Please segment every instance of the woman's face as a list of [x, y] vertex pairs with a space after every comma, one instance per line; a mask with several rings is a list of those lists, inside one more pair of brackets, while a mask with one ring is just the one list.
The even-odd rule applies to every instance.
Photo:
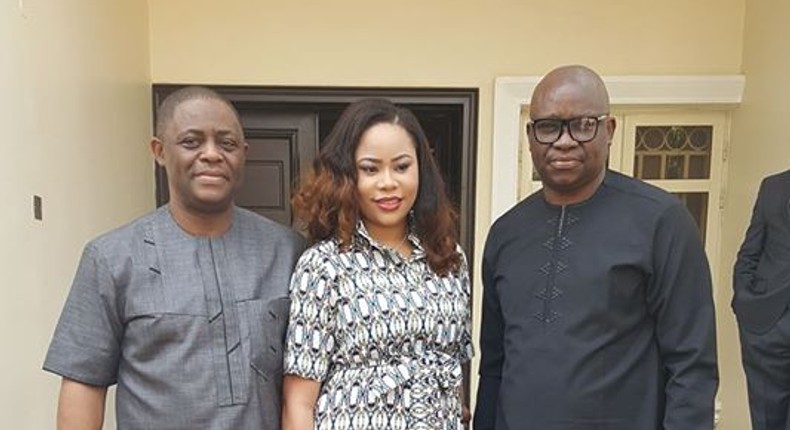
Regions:
[[355, 158], [357, 173], [357, 189], [362, 219], [369, 233], [376, 239], [389, 240], [403, 236], [406, 232], [407, 217], [416, 200], [419, 183], [418, 161], [414, 142], [406, 130], [399, 125], [388, 123], [379, 123], [369, 128], [362, 136], [355, 152]]

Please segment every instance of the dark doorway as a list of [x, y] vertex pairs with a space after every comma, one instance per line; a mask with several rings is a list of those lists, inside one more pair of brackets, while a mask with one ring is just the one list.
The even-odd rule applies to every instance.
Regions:
[[[449, 194], [459, 213], [459, 240], [468, 257], [470, 273], [474, 267], [474, 228], [478, 90], [473, 88], [449, 89], [357, 88], [313, 88], [204, 85], [226, 96], [239, 112], [246, 137], [250, 145], [243, 188], [237, 198], [237, 203], [286, 225], [292, 225], [293, 221], [290, 206], [290, 199], [293, 186], [311, 164], [322, 142], [334, 125], [343, 109], [351, 102], [366, 97], [384, 97], [413, 111], [425, 131], [447, 184]], [[158, 206], [166, 203], [169, 197], [165, 170], [156, 166], [156, 197]], [[154, 117], [161, 100], [175, 90], [184, 86], [176, 84], [154, 84], [153, 89], [153, 105]], [[464, 365], [465, 392], [469, 394], [469, 365]], [[468, 407], [470, 395], [466, 395], [465, 402]]]
[[[292, 225], [290, 199], [292, 187], [311, 164], [322, 141], [334, 125], [343, 109], [350, 103], [363, 97], [384, 97], [413, 111], [423, 127], [431, 143], [435, 158], [447, 182], [448, 192], [460, 214], [459, 239], [471, 262], [474, 249], [474, 214], [477, 106], [478, 89], [328, 88], [309, 88], [230, 86], [206, 85], [227, 97], [239, 111], [245, 134], [250, 144], [244, 185], [237, 199], [237, 203], [286, 225]], [[156, 167], [157, 205], [162, 205], [169, 200], [165, 170]], [[177, 84], [154, 84], [153, 89], [153, 104], [154, 114], [162, 99], [175, 90], [184, 86]]]

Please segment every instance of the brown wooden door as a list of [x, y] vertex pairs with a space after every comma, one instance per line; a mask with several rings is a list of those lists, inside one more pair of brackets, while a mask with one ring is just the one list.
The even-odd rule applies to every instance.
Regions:
[[286, 225], [294, 225], [290, 202], [294, 185], [310, 166], [318, 151], [317, 115], [313, 112], [301, 111], [277, 111], [258, 109], [245, 110], [241, 107], [240, 114], [246, 138], [249, 145], [243, 185], [236, 198], [237, 204]]

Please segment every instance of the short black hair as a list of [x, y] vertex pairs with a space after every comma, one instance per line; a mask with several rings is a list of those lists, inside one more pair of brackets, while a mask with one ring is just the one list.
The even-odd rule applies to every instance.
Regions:
[[155, 136], [161, 139], [174, 114], [177, 107], [184, 102], [197, 99], [217, 100], [228, 106], [233, 112], [237, 121], [241, 124], [238, 112], [232, 103], [224, 96], [213, 90], [206, 87], [198, 86], [188, 86], [179, 89], [168, 95], [159, 106], [156, 113], [156, 117]]

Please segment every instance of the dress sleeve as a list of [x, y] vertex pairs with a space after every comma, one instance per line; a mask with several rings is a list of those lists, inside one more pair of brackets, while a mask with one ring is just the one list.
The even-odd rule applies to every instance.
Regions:
[[117, 289], [106, 261], [97, 247], [90, 243], [84, 250], [73, 283], [54, 333], [43, 367], [46, 370], [67, 378], [95, 386], [108, 386], [116, 383], [123, 330], [116, 299]]
[[481, 356], [479, 372], [480, 377], [479, 381], [473, 427], [477, 430], [490, 430], [494, 429], [501, 377], [501, 371], [504, 358], [504, 347], [503, 343], [504, 329], [503, 320], [490, 259], [489, 248], [490, 244], [487, 244], [482, 266], [483, 292], [482, 321], [481, 325], [480, 346]]
[[326, 258], [315, 248], [311, 248], [301, 256], [292, 275], [290, 288], [291, 308], [286, 338], [284, 362], [284, 373], [320, 381], [326, 378], [336, 344], [336, 328], [337, 298], [336, 291], [337, 273]]
[[739, 292], [747, 290], [753, 285], [756, 271], [763, 251], [765, 236], [765, 222], [762, 207], [764, 203], [761, 197], [764, 193], [765, 181], [760, 185], [757, 200], [754, 206], [750, 224], [746, 232], [744, 240], [737, 255], [737, 259], [734, 266], [733, 281], [734, 294], [737, 296]]
[[459, 246], [458, 251], [461, 257], [461, 264], [458, 273], [458, 278], [465, 295], [465, 299], [467, 303], [467, 310], [466, 317], [463, 323], [463, 330], [460, 343], [459, 358], [459, 363], [465, 363], [471, 360], [474, 355], [474, 350], [471, 331], [471, 285], [469, 273], [468, 262], [463, 250]]
[[709, 267], [698, 231], [690, 215], [681, 204], [670, 206], [661, 216], [654, 232], [653, 257], [653, 271], [648, 290], [647, 304], [656, 324], [656, 335], [662, 363], [667, 372], [665, 386], [665, 408], [663, 430], [713, 429], [714, 399], [718, 384], [716, 349], [715, 316]]

